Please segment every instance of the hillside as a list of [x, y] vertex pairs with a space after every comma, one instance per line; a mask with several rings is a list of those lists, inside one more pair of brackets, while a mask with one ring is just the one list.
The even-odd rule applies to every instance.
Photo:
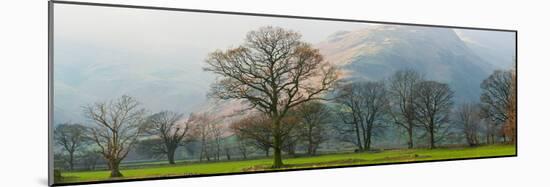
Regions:
[[378, 80], [385, 79], [398, 70], [406, 68], [414, 69], [424, 74], [426, 78], [447, 83], [456, 91], [456, 101], [473, 101], [479, 99], [480, 89], [479, 84], [497, 67], [489, 63], [474, 52], [457, 34], [453, 29], [387, 25], [389, 26], [375, 26], [356, 31], [335, 33], [326, 40], [316, 45], [321, 51], [327, 60], [341, 67], [345, 71], [346, 79], [357, 79]]

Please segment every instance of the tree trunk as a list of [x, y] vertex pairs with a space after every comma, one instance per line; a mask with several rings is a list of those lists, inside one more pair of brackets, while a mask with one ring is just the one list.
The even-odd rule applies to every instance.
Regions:
[[281, 151], [281, 139], [280, 135], [276, 135], [275, 137], [274, 146], [274, 157], [273, 168], [281, 168], [283, 165]]
[[119, 163], [121, 162], [114, 160], [109, 160], [109, 167], [111, 171], [110, 177], [113, 178], [119, 177], [123, 177], [123, 176], [119, 169]]
[[283, 165], [281, 152], [282, 142], [280, 131], [280, 124], [281, 118], [277, 116], [273, 118], [273, 124], [274, 130], [273, 134], [274, 138], [274, 147], [273, 145], [274, 151], [274, 155], [273, 168], [281, 168]]
[[265, 151], [266, 157], [269, 157], [269, 148], [266, 148]]
[[310, 125], [308, 128], [308, 147], [307, 151], [308, 155], [313, 155], [313, 146], [312, 133], [312, 129]]
[[434, 132], [433, 125], [429, 130], [429, 135], [430, 141], [429, 139], [430, 143], [430, 149], [434, 149], [435, 147], [434, 136]]
[[220, 152], [221, 150], [219, 140], [216, 140], [216, 160], [219, 161], [220, 159], [220, 154], [221, 156]]
[[367, 127], [367, 131], [366, 134], [367, 132], [365, 143], [365, 150], [368, 150], [366, 151], [370, 150], [371, 146], [372, 130], [372, 124], [371, 124]]
[[229, 151], [226, 151], [226, 156], [227, 160], [231, 160], [230, 154]]
[[308, 146], [308, 155], [315, 155], [316, 150], [316, 146], [312, 143], [311, 142]]
[[408, 142], [407, 142], [409, 150], [410, 149], [412, 149], [414, 145], [413, 144], [413, 130], [412, 126], [409, 126], [408, 130], [407, 128], [408, 136]]
[[175, 152], [176, 148], [168, 148], [167, 155], [169, 163], [170, 164], [175, 164], [174, 157], [175, 159]]
[[71, 172], [74, 168], [74, 152], [69, 152], [69, 165]]
[[363, 149], [363, 146], [362, 145], [360, 133], [359, 126], [357, 122], [355, 122], [355, 127], [357, 142], [359, 150], [360, 151], [364, 150]]
[[199, 158], [199, 162], [202, 162], [203, 160], [205, 149], [205, 144], [203, 139], [201, 142], [201, 146]]
[[363, 138], [363, 148], [364, 150], [368, 150], [370, 148], [366, 147], [368, 146], [367, 143], [367, 131], [365, 127], [365, 125], [362, 119], [361, 122], [361, 130]]

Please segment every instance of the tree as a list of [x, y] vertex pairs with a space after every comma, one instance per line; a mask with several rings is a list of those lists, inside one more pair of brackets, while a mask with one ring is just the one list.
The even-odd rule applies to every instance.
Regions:
[[90, 128], [90, 135], [92, 139], [99, 148], [99, 150], [103, 157], [106, 161], [111, 172], [110, 177], [123, 177], [119, 170], [119, 166], [122, 160], [126, 157], [137, 141], [138, 137], [143, 134], [144, 130], [144, 125], [143, 125], [145, 110], [141, 108], [139, 102], [131, 97], [125, 95], [117, 99], [106, 102], [100, 102], [90, 105], [84, 107], [84, 115], [91, 120], [94, 126]]
[[299, 118], [302, 124], [300, 127], [299, 132], [300, 136], [304, 139], [307, 145], [307, 154], [314, 155], [320, 144], [328, 139], [327, 132], [327, 128], [326, 124], [330, 122], [332, 117], [332, 114], [329, 108], [325, 104], [316, 101], [312, 101], [303, 104], [298, 107], [296, 111]]
[[517, 110], [517, 80], [515, 71], [511, 71], [512, 84], [511, 85], [511, 95], [509, 98], [509, 104], [507, 108], [507, 110], [508, 116], [504, 126], [504, 132], [503, 132], [506, 136], [510, 137], [511, 143], [515, 143], [516, 141], [516, 128], [517, 120], [516, 122]]
[[363, 97], [365, 101], [364, 106], [362, 110], [364, 121], [364, 126], [362, 126], [362, 130], [363, 130], [365, 150], [370, 150], [372, 142], [372, 138], [376, 129], [381, 126], [389, 112], [389, 101], [387, 97], [387, 91], [384, 82], [373, 82], [369, 81], [364, 83], [360, 87], [361, 91], [360, 92], [364, 93]]
[[155, 136], [160, 139], [160, 144], [155, 145], [152, 147], [157, 147], [158, 152], [165, 154], [168, 159], [169, 164], [175, 164], [174, 158], [176, 149], [182, 144], [188, 132], [189, 128], [188, 124], [181, 122], [182, 114], [178, 114], [173, 112], [163, 111], [152, 115], [147, 119], [147, 133], [151, 135]]
[[247, 157], [249, 153], [249, 145], [253, 145], [252, 144], [249, 140], [239, 136], [240, 135], [236, 135], [237, 139], [237, 144], [236, 146], [239, 152], [242, 156], [243, 159], [247, 159]]
[[454, 93], [447, 84], [441, 83], [434, 81], [422, 81], [416, 85], [414, 100], [414, 104], [416, 120], [423, 126], [428, 136], [429, 146], [430, 149], [435, 148], [435, 143], [445, 137], [448, 129], [449, 118], [449, 114], [453, 104], [452, 100]]
[[240, 119], [230, 124], [230, 129], [238, 138], [243, 143], [247, 142], [251, 144], [255, 147], [265, 152], [266, 156], [269, 156], [269, 150], [273, 145], [273, 141], [271, 127], [268, 127], [271, 125], [271, 121], [266, 115], [259, 113], [251, 114]]
[[417, 84], [423, 80], [422, 76], [416, 71], [411, 69], [407, 69], [403, 70], [400, 70], [396, 72], [390, 77], [389, 92], [391, 104], [391, 114], [394, 123], [405, 130], [408, 136], [408, 140], [407, 142], [408, 148], [413, 148], [414, 144], [413, 141], [416, 116], [414, 105], [416, 84]]
[[99, 159], [101, 159], [101, 154], [96, 151], [98, 150], [86, 150], [82, 155], [80, 159], [82, 159], [83, 165], [87, 170], [95, 170], [97, 164]]
[[227, 161], [228, 160], [231, 160], [231, 156], [233, 148], [234, 147], [230, 144], [229, 144], [227, 139], [226, 138], [223, 142], [223, 149], [226, 156]]
[[298, 115], [295, 109], [292, 109], [285, 117], [281, 119], [281, 131], [280, 129], [282, 140], [282, 146], [281, 144], [282, 150], [283, 150], [290, 156], [295, 156], [296, 148], [297, 150], [297, 145], [302, 138], [302, 135], [299, 130], [303, 125], [302, 120]]
[[[513, 115], [515, 118], [515, 79], [513, 76], [512, 71], [506, 71], [496, 70], [486, 79], [481, 83], [482, 93], [480, 99], [482, 104], [482, 108], [489, 119], [496, 125], [502, 127]], [[506, 140], [505, 133], [502, 133], [504, 140]], [[513, 119], [515, 125], [515, 119]]]
[[263, 27], [247, 34], [245, 41], [241, 46], [223, 51], [219, 50], [209, 54], [206, 62], [208, 66], [204, 70], [218, 74], [219, 78], [212, 88], [211, 96], [220, 99], [236, 99], [246, 101], [253, 108], [269, 116], [271, 120], [271, 129], [273, 136], [274, 159], [273, 167], [278, 168], [282, 167], [281, 147], [284, 140], [281, 130], [281, 121], [287, 114], [289, 110], [307, 101], [323, 99], [323, 93], [332, 88], [338, 78], [335, 67], [324, 61], [322, 56], [318, 50], [313, 48], [310, 44], [300, 41], [301, 35], [296, 32], [276, 27]]
[[357, 141], [358, 149], [362, 151], [371, 149], [372, 139], [374, 132], [382, 123], [389, 111], [389, 102], [387, 98], [387, 91], [383, 82], [378, 82], [369, 81], [365, 82], [357, 82], [345, 85], [338, 90], [336, 102], [340, 104], [344, 107], [340, 112], [341, 119], [347, 124], [353, 125]]
[[224, 129], [224, 125], [223, 127], [221, 123], [211, 123], [211, 124], [208, 129], [208, 130], [212, 131], [209, 133], [211, 134], [213, 143], [215, 147], [216, 153], [216, 160], [220, 160], [221, 154], [222, 148], [223, 150], [224, 139], [223, 135]]
[[212, 157], [217, 158], [212, 154], [216, 148], [216, 129], [215, 129], [218, 124], [219, 120], [215, 117], [207, 113], [200, 113], [194, 114], [192, 113], [188, 120], [188, 125], [190, 126], [190, 130], [191, 136], [194, 140], [198, 140], [200, 143], [200, 151], [199, 160], [201, 161], [205, 158], [208, 162]]
[[469, 103], [463, 103], [458, 109], [456, 113], [456, 121], [460, 127], [469, 146], [474, 146], [479, 144], [478, 135], [480, 131], [481, 127], [480, 108], [479, 104]]
[[136, 144], [136, 151], [139, 155], [148, 159], [162, 159], [166, 158], [167, 154], [165, 150], [165, 146], [164, 145], [163, 140], [158, 137], [154, 137], [150, 136], [148, 137], [140, 138]]
[[79, 124], [63, 123], [65, 124], [60, 124], [55, 127], [54, 132], [54, 140], [57, 144], [62, 146], [63, 150], [68, 153], [68, 159], [69, 169], [72, 170], [74, 169], [74, 163], [75, 153], [83, 148], [88, 144], [89, 140], [86, 136], [86, 127]]

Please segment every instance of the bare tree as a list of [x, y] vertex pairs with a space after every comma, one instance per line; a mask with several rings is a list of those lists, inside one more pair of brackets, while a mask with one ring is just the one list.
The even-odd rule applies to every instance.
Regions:
[[434, 81], [422, 81], [416, 85], [414, 105], [416, 119], [424, 128], [428, 136], [429, 146], [431, 148], [435, 148], [435, 143], [444, 138], [449, 128], [448, 124], [449, 122], [449, 114], [453, 104], [452, 100], [454, 93], [447, 84], [441, 83]]
[[218, 141], [221, 137], [221, 132], [218, 132], [217, 126], [219, 125], [219, 119], [212, 115], [207, 113], [198, 113], [196, 114], [191, 114], [187, 122], [191, 129], [191, 136], [194, 140], [198, 140], [200, 143], [200, 154], [199, 158], [201, 162], [204, 158], [209, 162], [212, 158], [219, 159], [219, 155], [221, 150], [221, 145]]
[[[361, 123], [363, 122], [361, 108], [360, 98], [358, 92], [354, 86], [346, 85], [338, 90], [337, 96], [335, 101], [340, 104], [337, 114], [345, 125], [338, 125], [334, 128], [340, 133], [342, 141], [350, 142], [356, 145], [359, 151], [364, 150], [363, 143], [361, 137]], [[354, 136], [349, 136], [349, 134], [354, 134]]]
[[[515, 92], [514, 79], [511, 71], [506, 71], [496, 70], [486, 79], [481, 83], [482, 93], [480, 98], [482, 104], [482, 108], [489, 119], [496, 125], [502, 127], [508, 121], [511, 116], [515, 116], [515, 108], [514, 103], [515, 95], [514, 97]], [[505, 133], [501, 133], [503, 137], [505, 141], [506, 139]]]
[[416, 85], [424, 79], [422, 77], [417, 71], [410, 69], [396, 71], [389, 80], [389, 94], [391, 97], [391, 115], [395, 124], [402, 128], [407, 132], [408, 138], [407, 142], [408, 148], [413, 148], [414, 144], [413, 140], [414, 136], [414, 130], [416, 126], [415, 121], [416, 119], [415, 106], [413, 103], [415, 99], [415, 91]]
[[360, 87], [362, 91], [365, 102], [364, 101], [364, 106], [362, 111], [364, 120], [363, 130], [365, 150], [370, 150], [372, 142], [372, 138], [376, 129], [380, 127], [384, 122], [390, 110], [389, 105], [389, 101], [387, 97], [388, 92], [387, 91], [384, 82], [379, 81], [377, 82], [369, 82], [371, 81], [365, 83]]
[[110, 177], [121, 177], [123, 176], [119, 169], [119, 165], [123, 159], [127, 156], [129, 152], [134, 146], [137, 141], [137, 138], [144, 132], [144, 125], [143, 125], [145, 110], [141, 108], [139, 102], [131, 97], [125, 95], [117, 99], [107, 102], [100, 102], [90, 105], [84, 107], [84, 115], [93, 122], [94, 126], [90, 128], [90, 135], [92, 139], [98, 146], [102, 155], [106, 161], [111, 172]]
[[252, 145], [251, 140], [244, 138], [238, 135], [236, 135], [237, 139], [237, 144], [236, 146], [239, 152], [242, 156], [243, 159], [247, 159], [247, 157], [249, 153], [249, 145]]
[[86, 136], [85, 132], [87, 128], [79, 124], [75, 124], [63, 123], [65, 124], [60, 124], [55, 127], [54, 131], [54, 135], [53, 139], [58, 145], [62, 146], [63, 150], [68, 153], [68, 159], [69, 169], [72, 170], [74, 169], [74, 163], [75, 153], [83, 148], [88, 144], [89, 140]]
[[95, 170], [97, 164], [99, 159], [101, 159], [101, 154], [96, 151], [98, 150], [93, 150], [85, 150], [81, 157], [84, 167], [89, 170]]
[[340, 111], [340, 115], [344, 122], [354, 126], [357, 142], [359, 150], [370, 150], [374, 133], [374, 132], [382, 123], [389, 111], [389, 102], [387, 98], [387, 91], [383, 82], [376, 82], [368, 81], [366, 82], [357, 82], [345, 85], [338, 91], [336, 102], [344, 106], [344, 108]]
[[474, 146], [479, 144], [478, 136], [481, 128], [480, 108], [479, 104], [471, 103], [463, 103], [458, 109], [456, 113], [456, 121], [460, 127], [463, 132], [467, 142], [470, 146]]
[[250, 106], [268, 115], [271, 120], [271, 129], [273, 136], [274, 160], [273, 167], [278, 168], [282, 167], [281, 147], [284, 140], [281, 129], [281, 121], [287, 114], [290, 109], [310, 100], [323, 99], [323, 93], [332, 88], [337, 79], [336, 69], [328, 63], [324, 62], [319, 50], [313, 48], [310, 44], [300, 41], [301, 35], [296, 32], [275, 27], [263, 27], [247, 34], [244, 44], [236, 48], [210, 53], [206, 62], [208, 67], [203, 70], [215, 73], [221, 77], [213, 84], [211, 96], [220, 99], [235, 99], [247, 101]]
[[315, 101], [302, 104], [296, 109], [297, 115], [300, 119], [302, 124], [298, 130], [300, 135], [305, 141], [307, 145], [307, 153], [310, 155], [314, 155], [319, 147], [319, 145], [328, 139], [327, 130], [328, 130], [326, 125], [331, 121], [332, 114], [329, 108], [325, 104]]
[[302, 123], [302, 119], [298, 116], [296, 111], [297, 110], [293, 109], [281, 120], [281, 136], [283, 141], [282, 142], [282, 149], [290, 156], [295, 156], [296, 149], [299, 142], [302, 138], [302, 135], [299, 130], [304, 124]]
[[227, 139], [224, 139], [223, 144], [223, 149], [227, 160], [231, 160], [231, 157], [232, 151], [234, 147], [230, 144], [228, 143]]
[[181, 122], [182, 114], [166, 111], [161, 111], [163, 112], [156, 113], [150, 116], [147, 120], [147, 133], [161, 140], [156, 146], [159, 153], [165, 154], [168, 159], [169, 164], [175, 164], [175, 152], [178, 147], [184, 142], [184, 138], [188, 135], [189, 126], [187, 123]]
[[230, 128], [234, 134], [238, 137], [240, 141], [245, 141], [251, 144], [255, 147], [264, 151], [266, 155], [266, 157], [269, 156], [269, 150], [273, 145], [273, 141], [271, 127], [271, 121], [268, 117], [263, 114], [252, 114], [230, 124]]
[[211, 132], [213, 144], [214, 144], [216, 152], [216, 160], [220, 160], [221, 154], [224, 144], [224, 136], [223, 138], [224, 126], [220, 123], [211, 123], [208, 130], [212, 131]]

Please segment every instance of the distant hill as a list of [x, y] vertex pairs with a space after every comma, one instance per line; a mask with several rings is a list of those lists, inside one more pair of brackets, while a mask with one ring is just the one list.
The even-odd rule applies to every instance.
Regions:
[[325, 41], [316, 45], [327, 60], [339, 66], [344, 70], [347, 79], [381, 80], [391, 76], [396, 70], [407, 68], [414, 69], [425, 75], [427, 79], [435, 80], [450, 84], [451, 88], [456, 92], [455, 96], [457, 102], [478, 100], [480, 92], [480, 83], [494, 70], [499, 68], [480, 56], [480, 52], [474, 52], [470, 46], [453, 29], [424, 27], [386, 25], [384, 26], [374, 26], [350, 32], [339, 32], [332, 35]]
[[466, 44], [469, 47], [478, 55], [485, 60], [490, 63], [501, 69], [512, 69], [515, 65], [515, 60], [516, 56], [515, 51], [515, 33], [509, 32], [480, 31], [480, 30], [457, 30], [456, 33]]
[[87, 121], [82, 114], [82, 106], [98, 102], [108, 101], [125, 94], [134, 97], [139, 101], [151, 112], [158, 112], [162, 110], [169, 110], [188, 114], [203, 106], [206, 99], [206, 94], [214, 76], [203, 72], [202, 69], [205, 52], [190, 49], [185, 53], [178, 52], [167, 56], [155, 56], [148, 58], [139, 58], [143, 56], [134, 51], [126, 51], [94, 46], [84, 43], [65, 42], [56, 47], [54, 79], [54, 119], [55, 123], [62, 123], [66, 122], [81, 123]]

